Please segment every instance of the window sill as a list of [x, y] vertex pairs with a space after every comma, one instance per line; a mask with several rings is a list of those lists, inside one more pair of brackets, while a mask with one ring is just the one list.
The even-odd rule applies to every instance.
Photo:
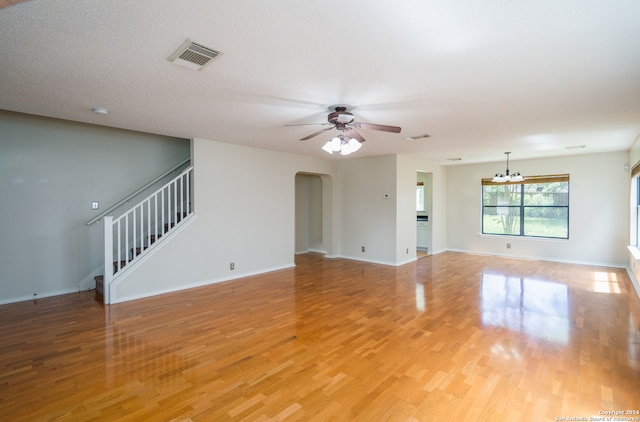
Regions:
[[640, 261], [640, 249], [638, 249], [638, 247], [629, 245], [631, 246], [627, 246], [628, 249], [630, 253], [636, 261]]
[[[498, 235], [478, 233], [478, 237], [495, 238], [504, 239], [519, 240], [532, 241], [555, 242], [566, 242], [570, 239], [560, 238], [536, 237], [530, 236], [524, 236], [502, 235]], [[639, 251], [639, 257], [640, 255], [640, 249]]]

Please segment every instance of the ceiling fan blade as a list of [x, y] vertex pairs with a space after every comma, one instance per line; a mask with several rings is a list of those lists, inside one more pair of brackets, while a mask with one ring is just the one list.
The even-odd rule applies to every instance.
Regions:
[[334, 127], [332, 126], [327, 128], [326, 128], [313, 133], [307, 136], [300, 139], [300, 141], [302, 141], [310, 139], [320, 134], [333, 129]]
[[323, 125], [329, 125], [332, 123], [308, 123], [304, 124], [287, 124], [283, 126], [299, 126], [316, 125], [314, 126]]
[[354, 130], [353, 129], [346, 132], [345, 131], [345, 136], [350, 137], [348, 138], [353, 138], [360, 142], [361, 143], [365, 142], [365, 139], [358, 133]]
[[353, 124], [354, 127], [383, 131], [395, 133], [400, 133], [401, 129], [401, 127], [376, 124], [366, 123], [357, 123]]

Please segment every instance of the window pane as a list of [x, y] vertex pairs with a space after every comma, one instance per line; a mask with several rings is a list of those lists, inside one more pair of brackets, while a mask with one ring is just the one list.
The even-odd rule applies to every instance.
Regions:
[[489, 185], [483, 186], [483, 205], [501, 206], [514, 205], [519, 206], [521, 201], [520, 198], [521, 184], [513, 184], [511, 185]]
[[483, 207], [483, 233], [488, 234], [520, 235], [520, 207]]
[[563, 238], [568, 238], [568, 207], [524, 207], [524, 236], [531, 236]]
[[637, 209], [636, 215], [637, 219], [636, 224], [636, 246], [639, 247], [640, 247], [640, 206], [638, 206]]
[[416, 208], [418, 212], [422, 212], [425, 211], [424, 190], [424, 186], [417, 186], [416, 195]]
[[636, 184], [636, 200], [637, 204], [636, 213], [636, 225], [635, 229], [636, 233], [635, 246], [640, 248], [640, 177], [634, 177], [631, 182]]
[[[482, 200], [483, 204], [482, 233], [489, 234], [556, 238], [568, 239], [569, 189], [568, 174], [566, 177], [546, 176], [535, 176], [530, 180], [517, 184], [485, 184], [485, 178], [482, 182]], [[640, 212], [638, 218], [640, 226]]]
[[551, 205], [564, 206], [568, 206], [569, 192], [569, 186], [568, 182], [558, 182], [554, 183], [528, 184], [524, 184], [524, 205], [538, 205], [547, 206]]

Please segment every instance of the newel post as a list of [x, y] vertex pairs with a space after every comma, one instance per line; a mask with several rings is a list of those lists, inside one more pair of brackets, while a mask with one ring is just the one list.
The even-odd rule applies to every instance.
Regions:
[[111, 304], [111, 292], [110, 290], [113, 277], [113, 219], [112, 215], [103, 217], [104, 227], [104, 279], [103, 277], [104, 284], [103, 288], [104, 292], [104, 304]]

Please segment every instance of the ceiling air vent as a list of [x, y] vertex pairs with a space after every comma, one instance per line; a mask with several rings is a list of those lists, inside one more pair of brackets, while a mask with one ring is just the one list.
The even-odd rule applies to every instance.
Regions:
[[215, 58], [221, 54], [220, 52], [214, 50], [196, 43], [190, 40], [186, 40], [175, 52], [168, 57], [168, 60], [178, 65], [194, 70], [200, 70]]
[[408, 136], [403, 138], [403, 139], [408, 140], [415, 140], [428, 138], [431, 136], [428, 134], [421, 134], [423, 135], [412, 136]]

